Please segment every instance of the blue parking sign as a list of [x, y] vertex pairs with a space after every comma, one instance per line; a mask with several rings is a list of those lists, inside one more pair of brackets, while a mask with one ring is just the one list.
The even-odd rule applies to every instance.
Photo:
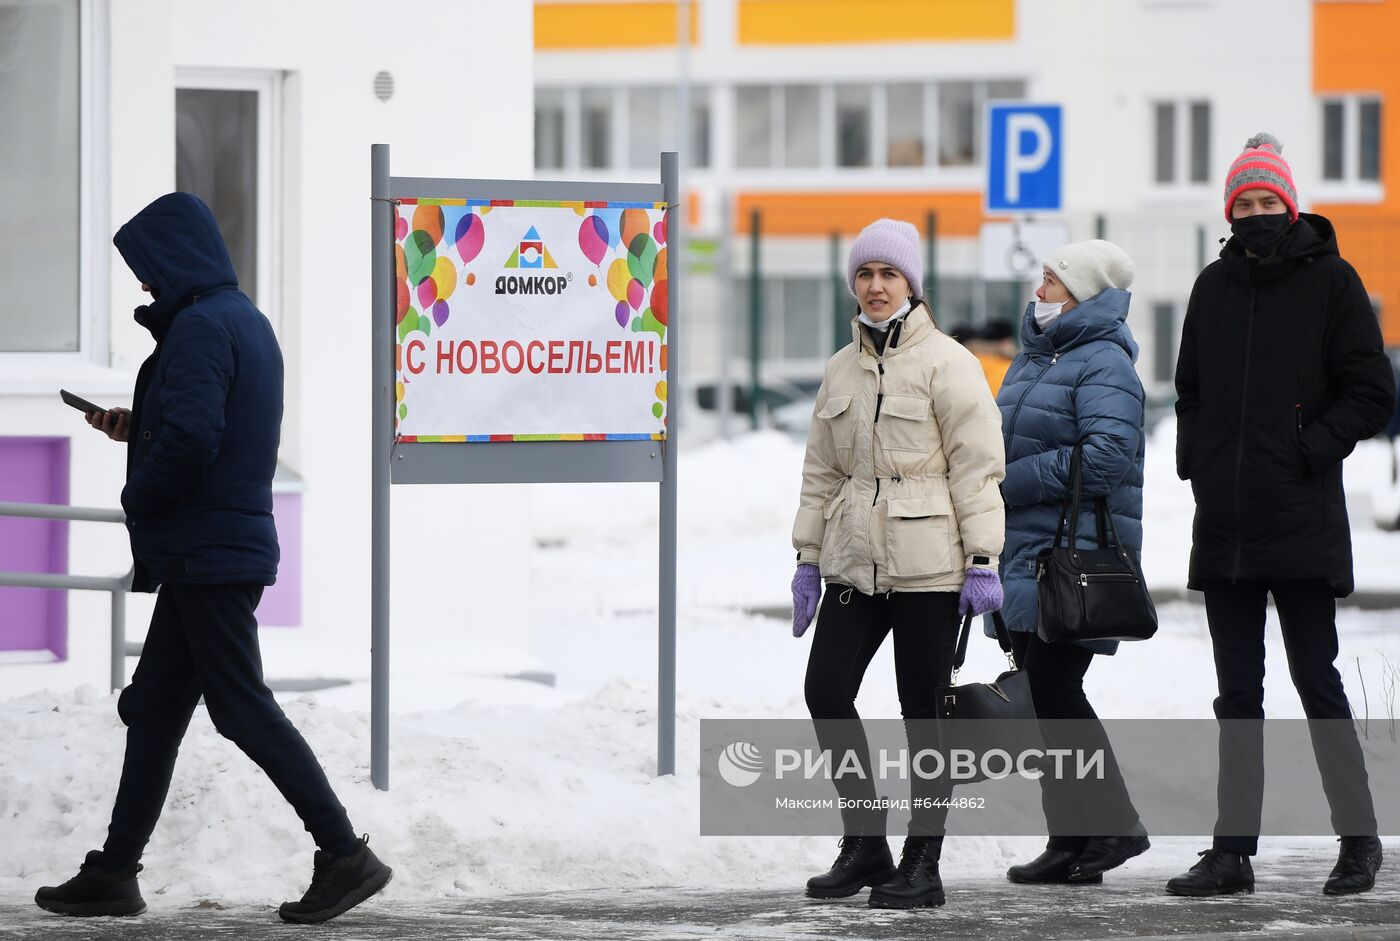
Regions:
[[1062, 209], [1062, 106], [1017, 102], [988, 105], [987, 126], [985, 208], [987, 212], [1056, 212]]

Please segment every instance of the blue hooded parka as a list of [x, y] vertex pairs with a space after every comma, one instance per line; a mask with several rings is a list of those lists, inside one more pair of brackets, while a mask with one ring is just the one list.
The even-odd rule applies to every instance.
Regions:
[[126, 484], [121, 495], [135, 562], [134, 591], [153, 591], [161, 583], [273, 584], [280, 555], [272, 511], [271, 483], [276, 465], [283, 405], [283, 360], [270, 322], [241, 291], [222, 236], [209, 208], [195, 196], [178, 192], [159, 197], [118, 230], [113, 241], [132, 272], [152, 290], [153, 302], [135, 310], [135, 319], [151, 332], [157, 346], [138, 371], [129, 435]]
[[[1077, 535], [1082, 544], [1097, 545], [1092, 498], [1105, 496], [1120, 540], [1140, 555], [1142, 542], [1142, 495], [1145, 442], [1143, 431], [1144, 392], [1134, 365], [1139, 350], [1126, 323], [1131, 294], [1111, 287], [1081, 303], [1042, 330], [1035, 321], [1033, 302], [1023, 315], [1022, 350], [1011, 365], [996, 400], [1002, 416], [1007, 466], [1001, 489], [1006, 509], [1006, 543], [1000, 562], [1004, 591], [1003, 615], [1011, 631], [1035, 632], [1037, 619], [1037, 594], [1032, 562], [1038, 553], [1052, 544], [1069, 485], [1069, 469], [1074, 445], [1083, 443], [1083, 489]], [[1117, 642], [1099, 641], [1083, 644], [1097, 653], [1114, 653]]]

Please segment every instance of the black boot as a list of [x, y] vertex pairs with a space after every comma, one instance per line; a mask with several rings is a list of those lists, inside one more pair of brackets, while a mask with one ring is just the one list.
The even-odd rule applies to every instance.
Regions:
[[841, 841], [839, 854], [829, 871], [808, 880], [806, 893], [809, 898], [826, 899], [844, 898], [855, 894], [863, 887], [875, 885], [889, 878], [893, 871], [893, 862], [887, 840], [883, 835], [873, 836], [844, 836]]
[[57, 887], [43, 886], [36, 892], [35, 901], [38, 906], [48, 911], [71, 916], [128, 916], [140, 914], [146, 910], [146, 905], [140, 893], [136, 875], [144, 868], [139, 864], [133, 864], [117, 870], [102, 869], [102, 851], [95, 850], [88, 853], [76, 876]]
[[938, 866], [942, 842], [942, 837], [910, 836], [905, 841], [899, 865], [891, 878], [873, 887], [869, 899], [869, 906], [900, 909], [942, 905], [946, 902]]
[[1093, 837], [1089, 839], [1079, 857], [1071, 866], [1068, 877], [1070, 882], [1084, 882], [1101, 877], [1104, 872], [1115, 868], [1146, 851], [1151, 845], [1144, 827], [1139, 821], [1128, 835], [1111, 837]]
[[1338, 860], [1324, 886], [1324, 893], [1330, 895], [1354, 894], [1370, 890], [1374, 885], [1376, 873], [1380, 869], [1383, 858], [1382, 848], [1379, 839], [1374, 836], [1342, 836]]
[[1168, 881], [1166, 891], [1170, 894], [1182, 896], [1216, 896], [1241, 892], [1254, 893], [1254, 876], [1248, 855], [1213, 848], [1198, 854], [1202, 858], [1189, 871]]
[[284, 921], [298, 923], [320, 923], [336, 917], [380, 891], [392, 878], [392, 870], [381, 862], [369, 848], [367, 834], [352, 855], [337, 857], [319, 849], [314, 855], [314, 870], [310, 886], [299, 902], [283, 902], [277, 911]]
[[[1007, 877], [1010, 882], [1021, 884], [1066, 884], [1071, 882], [1070, 875], [1071, 868], [1079, 858], [1080, 851], [1047, 848], [1043, 853], [1030, 863], [1013, 866], [1008, 869]], [[1074, 884], [1102, 884], [1102, 875], [1073, 880]]]

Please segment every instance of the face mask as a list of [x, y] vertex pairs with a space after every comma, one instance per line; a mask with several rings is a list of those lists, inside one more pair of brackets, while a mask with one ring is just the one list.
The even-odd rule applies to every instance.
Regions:
[[1287, 212], [1271, 214], [1258, 214], [1237, 219], [1232, 221], [1231, 230], [1247, 250], [1262, 258], [1270, 258], [1293, 223]]
[[883, 332], [888, 330], [890, 326], [912, 309], [910, 302], [907, 298], [903, 305], [893, 314], [883, 321], [873, 321], [863, 310], [859, 313], [858, 320], [862, 323], [872, 328]]
[[1034, 317], [1042, 331], [1061, 316], [1063, 306], [1065, 302], [1045, 302], [1037, 300], [1034, 305]]

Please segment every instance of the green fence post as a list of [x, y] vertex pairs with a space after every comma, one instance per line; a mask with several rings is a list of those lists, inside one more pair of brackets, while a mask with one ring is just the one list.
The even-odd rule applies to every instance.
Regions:
[[760, 267], [761, 214], [759, 209], [754, 209], [751, 214], [750, 227], [750, 280], [749, 355], [750, 377], [748, 410], [752, 429], [757, 430], [759, 426], [759, 408], [762, 329], [762, 281]]
[[1095, 220], [1095, 238], [1101, 240], [1106, 239], [1106, 216], [1101, 213], [1096, 215]]
[[841, 258], [840, 233], [835, 231], [829, 235], [831, 280], [833, 293], [832, 298], [833, 353], [840, 350], [850, 339], [848, 291]]
[[937, 239], [937, 212], [929, 211], [926, 216], [926, 231], [925, 235], [926, 249], [926, 257], [924, 281], [924, 293], [930, 309], [937, 318], [938, 308]]

